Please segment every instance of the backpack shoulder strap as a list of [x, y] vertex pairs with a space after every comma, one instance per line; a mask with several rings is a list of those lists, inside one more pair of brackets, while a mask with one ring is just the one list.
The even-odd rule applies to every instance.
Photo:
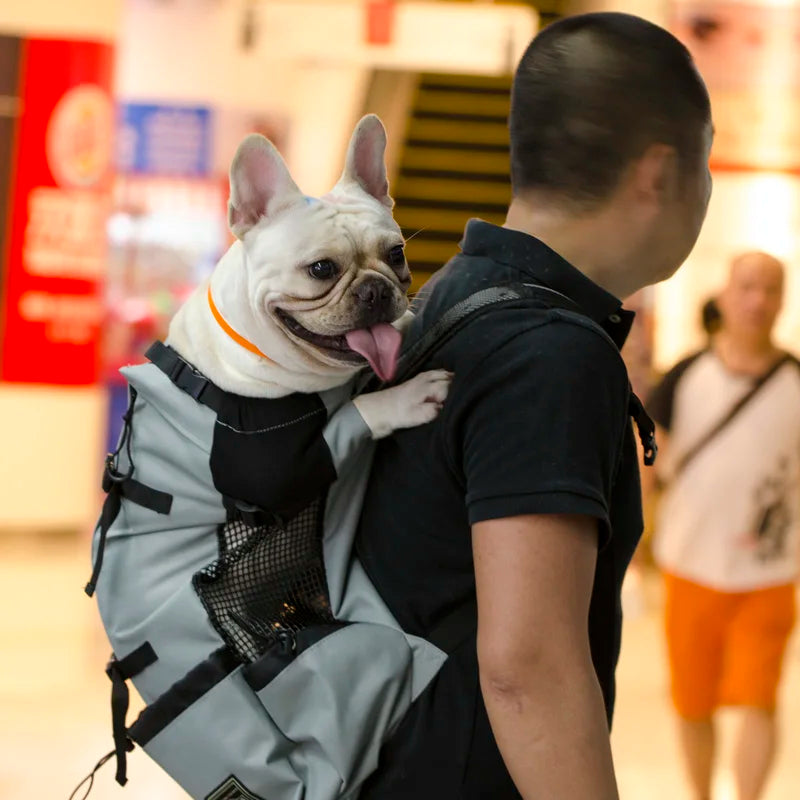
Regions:
[[417, 340], [402, 354], [394, 383], [402, 382], [415, 374], [429, 358], [470, 322], [493, 308], [517, 304], [521, 300], [536, 300], [552, 308], [561, 308], [574, 311], [582, 314], [578, 305], [565, 295], [544, 286], [532, 284], [515, 283], [486, 288], [474, 293], [450, 308]]
[[146, 351], [145, 356], [156, 366], [180, 389], [190, 395], [194, 399], [219, 414], [225, 393], [209, 380], [192, 365], [181, 357], [173, 348], [157, 339]]
[[734, 404], [723, 418], [685, 453], [674, 468], [673, 480], [705, 449], [707, 445], [729, 426], [760, 392], [761, 390], [780, 369], [788, 362], [797, 364], [797, 359], [786, 352], [777, 362], [758, 378], [748, 392]]
[[[550, 308], [558, 308], [571, 311], [589, 320], [578, 304], [566, 295], [541, 284], [511, 283], [487, 288], [474, 293], [450, 308], [417, 340], [402, 354], [394, 383], [400, 383], [415, 375], [432, 355], [469, 323], [493, 308], [518, 304], [522, 301], [535, 301]], [[655, 427], [638, 396], [630, 389], [629, 414], [634, 419], [643, 450], [645, 466], [654, 465], [658, 450], [655, 438]], [[590, 320], [595, 328], [611, 342], [610, 338], [600, 325]]]

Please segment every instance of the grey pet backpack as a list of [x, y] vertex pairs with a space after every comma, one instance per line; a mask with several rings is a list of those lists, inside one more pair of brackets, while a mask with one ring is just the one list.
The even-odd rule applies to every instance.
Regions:
[[[475, 604], [456, 608], [425, 640], [402, 632], [352, 551], [373, 448], [369, 431], [350, 400], [352, 384], [325, 392], [269, 400], [240, 397], [221, 391], [170, 348], [157, 341], [146, 354], [151, 363], [125, 368], [130, 400], [117, 450], [107, 458], [103, 482], [107, 495], [93, 541], [94, 571], [85, 592], [95, 595], [114, 654], [109, 662], [114, 748], [97, 766], [116, 754], [118, 783], [126, 783], [126, 754], [137, 743], [194, 798], [209, 800], [356, 800], [361, 785], [377, 765], [380, 748], [456, 646], [475, 631]], [[397, 382], [414, 375], [436, 349], [464, 324], [494, 305], [536, 301], [561, 306], [563, 302], [541, 287], [487, 288], [456, 305], [402, 356]], [[147, 705], [132, 725], [126, 723], [129, 678]]]

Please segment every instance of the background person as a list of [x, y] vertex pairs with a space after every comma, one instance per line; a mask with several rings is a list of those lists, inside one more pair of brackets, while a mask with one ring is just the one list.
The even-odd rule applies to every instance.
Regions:
[[653, 551], [666, 580], [666, 630], [673, 702], [678, 716], [681, 745], [696, 799], [709, 799], [717, 744], [713, 717], [719, 706], [742, 706], [743, 718], [735, 753], [734, 769], [739, 800], [756, 800], [761, 794], [776, 750], [776, 696], [785, 646], [794, 622], [794, 583], [797, 577], [800, 494], [800, 370], [796, 361], [775, 345], [772, 335], [783, 297], [784, 267], [775, 257], [754, 251], [740, 256], [732, 262], [728, 283], [717, 299], [722, 322], [709, 347], [674, 366], [650, 396], [647, 409], [661, 427], [659, 467], [667, 488], [661, 499]]

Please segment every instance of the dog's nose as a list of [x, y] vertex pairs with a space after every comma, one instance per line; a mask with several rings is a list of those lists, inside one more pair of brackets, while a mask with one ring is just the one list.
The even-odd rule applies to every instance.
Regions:
[[392, 288], [386, 281], [379, 279], [367, 279], [353, 290], [359, 302], [369, 309], [377, 309], [387, 306], [391, 302], [393, 293]]

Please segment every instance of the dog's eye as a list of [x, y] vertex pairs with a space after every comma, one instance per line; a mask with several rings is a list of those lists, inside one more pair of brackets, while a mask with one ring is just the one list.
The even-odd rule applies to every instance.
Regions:
[[308, 266], [309, 275], [313, 278], [319, 280], [330, 280], [337, 274], [338, 270], [336, 263], [329, 259], [323, 259]]
[[387, 257], [387, 262], [390, 267], [395, 268], [399, 268], [405, 266], [404, 245], [397, 245], [389, 250]]

